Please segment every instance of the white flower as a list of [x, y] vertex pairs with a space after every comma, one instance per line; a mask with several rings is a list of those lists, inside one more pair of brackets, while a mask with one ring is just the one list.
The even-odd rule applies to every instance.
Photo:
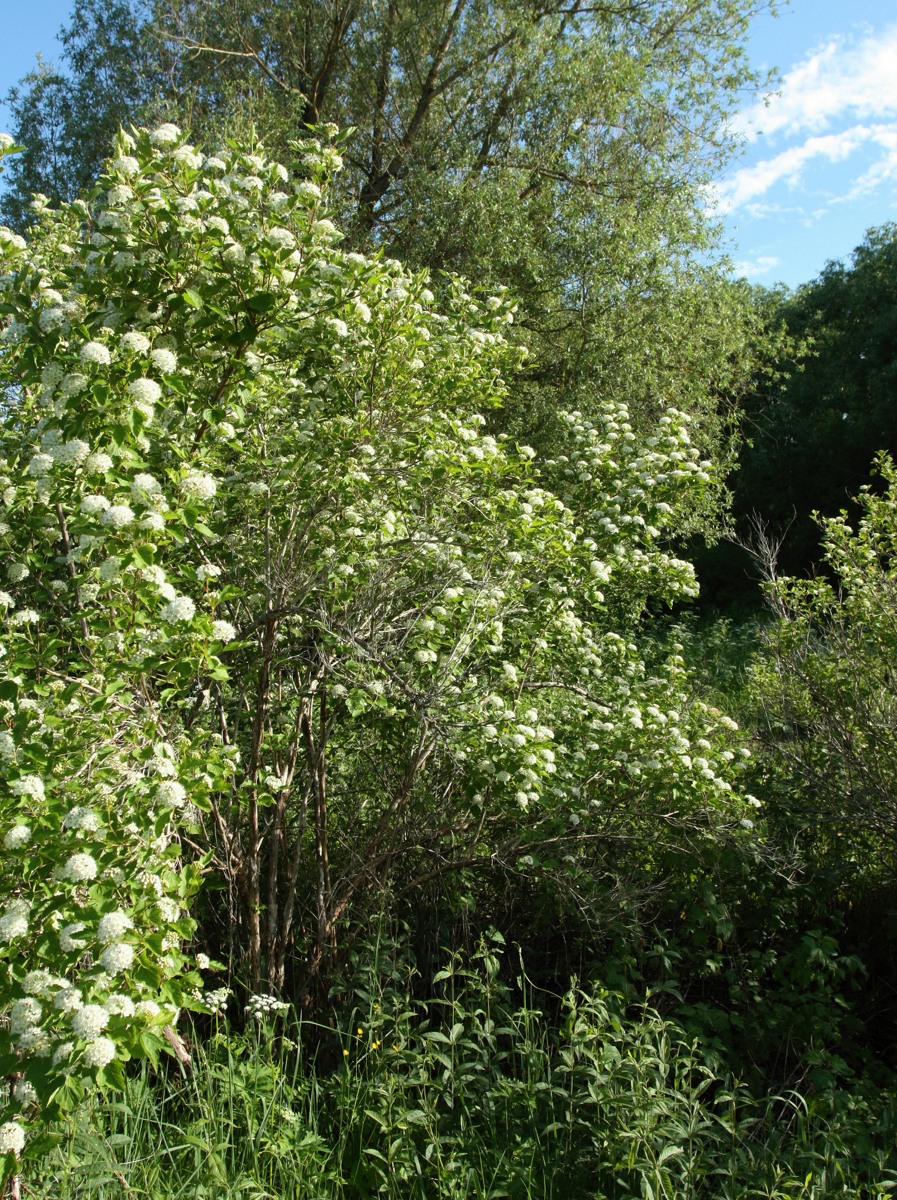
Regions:
[[111, 361], [111, 356], [108, 347], [99, 342], [92, 341], [85, 344], [81, 349], [79, 355], [80, 361], [86, 364], [105, 365], [109, 365]]
[[128, 996], [117, 993], [113, 993], [107, 997], [104, 1002], [104, 1006], [111, 1015], [118, 1015], [126, 1017], [132, 1017], [135, 1013], [135, 1004]]
[[37, 800], [43, 800], [45, 795], [43, 782], [38, 776], [29, 774], [21, 777], [17, 780], [10, 782], [9, 789], [16, 796], [27, 796]]
[[125, 333], [120, 339], [119, 344], [123, 351], [136, 354], [144, 354], [148, 352], [150, 348], [150, 341], [148, 337], [142, 333], [136, 331]]
[[164, 621], [172, 623], [181, 621], [186, 622], [192, 619], [195, 613], [195, 604], [188, 596], [177, 596], [166, 604], [162, 609], [161, 616]]
[[291, 231], [283, 227], [275, 226], [268, 231], [267, 237], [270, 242], [279, 247], [291, 249], [295, 247], [296, 241], [295, 237]]
[[83, 922], [74, 922], [65, 926], [59, 934], [59, 940], [61, 949], [66, 953], [71, 953], [82, 950], [84, 942], [77, 940], [77, 935], [83, 932], [86, 928]]
[[201, 582], [218, 578], [222, 574], [222, 570], [219, 566], [212, 564], [202, 564], [197, 569], [197, 579]]
[[29, 576], [30, 572], [28, 567], [25, 564], [14, 562], [8, 565], [6, 569], [7, 578], [13, 583], [17, 583], [22, 581]]
[[111, 456], [102, 452], [96, 452], [88, 456], [84, 463], [84, 467], [86, 471], [92, 474], [106, 474], [112, 469], [113, 463]]
[[211, 475], [201, 472], [190, 472], [179, 484], [180, 491], [189, 499], [211, 500], [215, 496], [217, 489], [216, 481]]
[[93, 1040], [84, 1048], [83, 1061], [88, 1067], [103, 1068], [114, 1060], [116, 1052], [115, 1042], [111, 1039], [106, 1037], [101, 1037]]
[[152, 363], [163, 375], [168, 374], [172, 374], [177, 368], [177, 355], [171, 350], [164, 348], [158, 348], [153, 350], [150, 357]]
[[163, 569], [157, 565], [150, 565], [145, 567], [141, 568], [140, 574], [142, 579], [146, 582], [157, 587], [161, 587], [166, 581], [165, 573]]
[[155, 381], [148, 378], [140, 378], [130, 382], [128, 386], [128, 392], [135, 403], [151, 406], [157, 402], [161, 396], [161, 386]]
[[0, 917], [0, 942], [10, 942], [27, 934], [28, 930], [28, 922], [27, 915], [21, 911], [9, 906]]
[[28, 1081], [24, 1079], [20, 1079], [16, 1084], [14, 1090], [14, 1097], [17, 1102], [24, 1107], [33, 1104], [37, 1101], [37, 1093], [33, 1085]]
[[96, 1038], [108, 1024], [109, 1014], [105, 1008], [96, 1004], [87, 1004], [74, 1011], [71, 1021], [72, 1030], [77, 1036], [89, 1039]]
[[28, 467], [29, 474], [33, 477], [39, 477], [47, 474], [53, 468], [54, 460], [51, 455], [43, 453], [38, 453], [33, 456], [29, 462]]
[[122, 571], [122, 564], [123, 560], [121, 556], [111, 555], [103, 561], [99, 568], [99, 574], [102, 580], [106, 582], [111, 582], [119, 579]]
[[11, 850], [19, 849], [27, 845], [31, 839], [31, 831], [29, 827], [25, 825], [16, 825], [6, 833], [3, 839], [3, 844], [6, 849]]
[[216, 640], [226, 644], [234, 640], [237, 636], [237, 631], [233, 624], [225, 620], [215, 620], [212, 624], [212, 636]]
[[29, 624], [35, 624], [40, 621], [39, 614], [33, 609], [26, 608], [18, 611], [9, 618], [9, 624], [12, 626], [17, 626]]
[[327, 319], [326, 323], [333, 331], [337, 337], [344, 338], [348, 336], [348, 328], [345, 322], [338, 318], [332, 317]]
[[110, 166], [111, 171], [129, 178], [139, 173], [140, 167], [139, 161], [135, 158], [131, 156], [120, 156], [113, 160]]
[[174, 144], [181, 138], [181, 131], [179, 127], [172, 123], [164, 123], [149, 133], [149, 140], [152, 145], [159, 147], [166, 147]]
[[159, 900], [156, 906], [161, 919], [164, 923], [171, 924], [179, 920], [181, 914], [181, 910], [179, 904], [171, 898], [162, 896]]
[[100, 956], [100, 962], [102, 966], [109, 974], [114, 975], [126, 970], [134, 963], [134, 948], [125, 942], [114, 942], [106, 947]]
[[199, 952], [196, 956], [196, 965], [199, 970], [207, 970], [210, 966], [211, 961], [208, 955]]
[[100, 523], [105, 526], [113, 528], [121, 528], [130, 524], [134, 519], [135, 515], [131, 507], [125, 504], [118, 504], [110, 507], [103, 512], [100, 518]]
[[24, 1149], [26, 1137], [25, 1131], [21, 1124], [15, 1121], [11, 1121], [0, 1125], [0, 1153], [9, 1153], [20, 1154]]
[[200, 169], [203, 164], [203, 158], [202, 154], [196, 152], [192, 146], [185, 144], [177, 149], [172, 156], [173, 160], [182, 166], [196, 170]]
[[55, 362], [51, 362], [42, 369], [40, 378], [42, 386], [52, 391], [59, 383], [65, 375], [65, 370], [61, 365]]
[[60, 384], [60, 390], [63, 396], [70, 398], [79, 395], [88, 386], [88, 381], [86, 377], [78, 373], [74, 373], [65, 375]]
[[54, 306], [43, 309], [40, 314], [39, 321], [40, 328], [45, 331], [51, 330], [65, 324], [66, 320], [65, 311], [60, 307]]
[[146, 500], [155, 495], [162, 494], [162, 488], [159, 482], [152, 475], [145, 473], [139, 473], [134, 478], [131, 484], [131, 491], [134, 498], [139, 501]]
[[50, 452], [55, 462], [63, 465], [68, 464], [80, 465], [89, 457], [90, 447], [85, 441], [75, 438], [53, 447]]
[[37, 969], [27, 973], [22, 981], [22, 987], [26, 994], [40, 997], [50, 992], [54, 986], [58, 986], [57, 982], [47, 970]]
[[52, 1062], [54, 1066], [58, 1066], [70, 1059], [74, 1049], [74, 1043], [70, 1042], [63, 1042], [58, 1044], [52, 1056]]
[[59, 870], [59, 877], [70, 882], [79, 883], [94, 879], [98, 872], [97, 863], [91, 855], [84, 853], [79, 853], [70, 857]]
[[177, 780], [165, 780], [159, 784], [156, 794], [159, 802], [164, 808], [181, 808], [185, 803], [187, 794], [185, 788]]
[[97, 494], [90, 494], [82, 498], [80, 505], [80, 511], [86, 515], [95, 515], [105, 512], [111, 507], [110, 502], [105, 496]]
[[151, 1000], [146, 1000], [137, 1003], [135, 1007], [135, 1015], [145, 1020], [149, 1020], [159, 1016], [162, 1010], [156, 1002]]
[[150, 531], [158, 532], [164, 530], [165, 526], [164, 518], [161, 513], [151, 512], [146, 515], [139, 523], [140, 528]]
[[9, 1014], [9, 1030], [15, 1035], [20, 1034], [30, 1027], [38, 1024], [43, 1014], [43, 1009], [40, 1003], [32, 997], [26, 997], [16, 1001]]
[[298, 198], [309, 203], [315, 203], [321, 199], [322, 195], [320, 187], [311, 181], [302, 181], [295, 186], [295, 193]]
[[53, 1001], [53, 1006], [56, 1011], [65, 1014], [75, 1013], [83, 1007], [83, 999], [81, 993], [77, 988], [66, 985], [56, 995]]
[[48, 1057], [50, 1053], [50, 1043], [47, 1034], [40, 1028], [36, 1026], [30, 1026], [19, 1035], [17, 1042], [17, 1048], [20, 1054], [32, 1057]]
[[330, 241], [337, 240], [342, 236], [333, 222], [325, 218], [314, 222], [312, 226], [312, 231], [315, 235], [323, 240]]
[[[15, 602], [11, 595], [4, 591], [0, 591], [0, 608], [6, 609], [15, 607]], [[1, 735], [0, 738], [0, 757], [8, 757], [4, 749], [2, 748], [5, 744]], [[7, 733], [5, 736], [10, 737]]]
[[83, 806], [75, 806], [68, 813], [62, 823], [63, 828], [69, 830], [82, 830], [88, 832], [95, 832], [101, 828], [101, 821], [97, 813], [89, 807]]

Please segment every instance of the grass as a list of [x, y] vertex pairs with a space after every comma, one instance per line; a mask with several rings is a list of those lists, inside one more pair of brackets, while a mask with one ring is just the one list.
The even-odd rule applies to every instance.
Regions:
[[721, 1200], [821, 1200], [828, 1197], [879, 1198], [897, 1191], [897, 1102], [871, 1089], [813, 1095], [753, 1096], [736, 1081], [719, 1076], [677, 1026], [647, 1007], [634, 1008], [615, 995], [573, 986], [564, 998], [535, 995], [521, 973], [513, 992], [499, 979], [499, 960], [487, 950], [472, 965], [456, 959], [433, 979], [433, 1000], [413, 1001], [395, 978], [379, 979], [371, 968], [340, 1023], [325, 1026], [293, 1016], [267, 1017], [237, 1033], [225, 1023], [195, 1041], [192, 1069], [134, 1073], [123, 1096], [97, 1100], [74, 1120], [38, 1174], [25, 1175], [26, 1196], [57, 1200], [366, 1200]]

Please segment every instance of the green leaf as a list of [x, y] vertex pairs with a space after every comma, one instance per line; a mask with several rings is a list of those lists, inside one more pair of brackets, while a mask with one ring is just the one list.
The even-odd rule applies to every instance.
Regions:
[[261, 291], [250, 297], [248, 301], [248, 306], [253, 312], [262, 313], [268, 312], [276, 303], [278, 298], [275, 293], [268, 291]]

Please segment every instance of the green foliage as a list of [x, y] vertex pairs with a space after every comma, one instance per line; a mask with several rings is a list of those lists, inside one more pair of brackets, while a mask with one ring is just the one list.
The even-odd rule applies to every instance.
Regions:
[[[759, 81], [748, 65], [744, 43], [757, 4], [742, 0], [704, 0], [684, 6], [671, 0], [632, 0], [580, 10], [491, 0], [410, 0], [381, 9], [359, 4], [331, 7], [310, 0], [214, 0], [124, 4], [123, 0], [80, 0], [63, 39], [63, 72], [40, 73], [20, 86], [13, 109], [16, 136], [30, 147], [6, 200], [7, 215], [22, 222], [33, 190], [69, 199], [97, 172], [105, 139], [120, 122], [174, 117], [212, 145], [226, 135], [245, 143], [258, 135], [294, 176], [302, 173], [300, 145], [312, 125], [326, 120], [352, 131], [330, 201], [353, 249], [393, 253], [411, 268], [430, 270], [438, 293], [441, 271], [461, 273], [492, 291], [508, 286], [520, 307], [514, 337], [530, 351], [527, 364], [514, 372], [513, 403], [494, 419], [496, 426], [546, 450], [563, 448], [554, 416], [559, 406], [593, 412], [598, 400], [625, 404], [639, 430], [646, 432], [669, 403], [692, 414], [701, 449], [722, 461], [731, 454], [731, 411], [770, 341], [752, 290], [728, 280], [726, 268], [709, 264], [717, 235], [706, 217], [703, 189], [731, 151], [726, 119]], [[716, 527], [719, 493], [694, 510], [684, 530]]]
[[890, 224], [871, 229], [848, 263], [830, 262], [818, 278], [781, 299], [779, 315], [802, 351], [781, 364], [786, 372], [746, 405], [746, 433], [752, 444], [743, 451], [741, 468], [734, 481], [736, 516], [742, 520], [756, 511], [777, 537], [788, 531], [779, 556], [782, 572], [804, 574], [822, 558], [819, 530], [812, 520], [815, 512], [834, 518], [847, 504], [853, 518], [859, 514], [849, 501], [869, 479], [877, 452], [897, 453], [893, 398], [897, 376], [895, 353], [897, 334], [897, 226]]
[[744, 1086], [710, 1068], [699, 1046], [649, 1007], [629, 1005], [612, 993], [573, 986], [563, 998], [535, 993], [521, 970], [513, 994], [500, 977], [501, 948], [492, 940], [469, 963], [455, 957], [434, 977], [429, 1001], [412, 1001], [401, 978], [401, 961], [390, 971], [382, 958], [357, 976], [344, 1012], [328, 1027], [271, 1017], [251, 1023], [243, 1035], [220, 1029], [198, 1047], [191, 1071], [155, 1079], [147, 1069], [129, 1081], [122, 1099], [96, 1104], [73, 1123], [33, 1188], [34, 1195], [93, 1200], [125, 1194], [180, 1200], [214, 1195], [277, 1198], [310, 1194], [325, 1198], [522, 1198], [651, 1197], [657, 1200], [820, 1200], [824, 1197], [886, 1196], [893, 1190], [895, 1108], [886, 1093], [821, 1087], [808, 1101], [795, 1092], [758, 1102]]
[[62, 50], [60, 67], [40, 61], [7, 95], [12, 122], [24, 151], [12, 162], [0, 204], [0, 212], [15, 228], [23, 228], [31, 219], [31, 194], [42, 193], [53, 203], [73, 200], [94, 181], [118, 128], [150, 101], [154, 84], [141, 33], [141, 0], [74, 0], [69, 21], [59, 34]]
[[765, 740], [775, 750], [776, 769], [787, 779], [789, 820], [812, 833], [855, 881], [858, 864], [865, 858], [872, 871], [892, 860], [894, 832], [892, 799], [895, 774], [894, 741], [895, 602], [894, 598], [897, 495], [894, 463], [883, 455], [877, 465], [883, 489], [880, 494], [867, 485], [856, 498], [861, 520], [854, 527], [845, 514], [821, 521], [823, 555], [832, 577], [803, 581], [785, 578], [770, 586], [770, 596], [778, 618], [767, 631], [768, 655], [755, 663], [754, 688]]
[[540, 465], [533, 450], [484, 433], [483, 414], [507, 393], [500, 371], [522, 356], [504, 337], [512, 311], [501, 294], [476, 300], [459, 282], [446, 283], [443, 313], [426, 283], [391, 260], [344, 251], [321, 198], [342, 159], [332, 129], [304, 148], [304, 178], [291, 184], [281, 164], [231, 146], [205, 158], [167, 124], [117, 141], [117, 154], [90, 197], [56, 209], [41, 202], [31, 242], [3, 230], [3, 494], [7, 582], [3, 674], [4, 1004], [11, 1015], [5, 1046], [35, 1092], [21, 1102], [37, 1122], [81, 1098], [70, 1063], [99, 1084], [118, 1083], [127, 1057], [159, 1054], [159, 1032], [182, 1003], [201, 1005], [201, 978], [181, 949], [194, 927], [185, 914], [202, 871], [214, 865], [227, 888], [231, 962], [243, 951], [250, 983], [301, 986], [326, 970], [342, 934], [389, 894], [410, 900], [428, 881], [509, 873], [580, 891], [588, 908], [601, 896], [594, 875], [643, 873], [661, 826], [670, 844], [752, 840], [738, 793], [733, 721], [689, 695], [678, 654], [644, 661], [633, 636], [645, 608], [694, 594], [693, 571], [669, 551], [670, 535], [707, 494], [714, 470], [691, 442], [686, 414], [670, 408], [641, 445], [621, 404], [562, 415], [568, 453]]

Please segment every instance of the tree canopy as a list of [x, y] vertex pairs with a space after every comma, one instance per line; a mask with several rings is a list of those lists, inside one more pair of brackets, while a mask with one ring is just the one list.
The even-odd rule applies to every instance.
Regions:
[[[143, 113], [185, 121], [206, 141], [253, 131], [292, 172], [298, 168], [309, 121], [332, 121], [347, 131], [344, 166], [332, 202], [353, 249], [384, 249], [414, 268], [428, 268], [438, 292], [442, 270], [460, 273], [492, 290], [507, 286], [519, 307], [515, 337], [531, 354], [514, 377], [514, 402], [503, 411], [502, 426], [546, 447], [561, 434], [553, 419], [559, 405], [591, 410], [597, 398], [625, 403], [637, 424], [650, 425], [669, 402], [697, 417], [696, 437], [719, 458], [728, 454], [731, 407], [749, 380], [763, 332], [748, 289], [732, 284], [714, 260], [715, 232], [705, 212], [703, 188], [733, 151], [726, 120], [758, 79], [747, 63], [744, 44], [750, 18], [764, 5], [745, 0], [616, 0], [596, 5], [417, 0], [390, 4], [165, 0], [129, 7], [121, 0], [78, 0], [63, 38], [63, 73], [41, 73], [25, 81], [14, 97], [15, 135], [34, 149], [15, 168], [5, 210], [22, 224], [31, 190], [70, 200], [97, 168], [105, 129]], [[710, 495], [690, 523], [706, 524], [715, 505]]]

